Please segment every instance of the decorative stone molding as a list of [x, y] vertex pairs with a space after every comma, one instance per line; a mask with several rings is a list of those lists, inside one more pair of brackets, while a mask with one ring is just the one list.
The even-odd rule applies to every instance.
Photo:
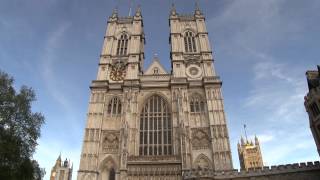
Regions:
[[209, 128], [193, 128], [192, 131], [192, 148], [196, 150], [204, 149], [208, 149], [209, 147], [210, 142], [209, 137]]
[[196, 159], [194, 163], [194, 166], [197, 167], [205, 168], [209, 168], [211, 167], [211, 163], [209, 159], [206, 155], [202, 154], [200, 154]]
[[175, 164], [171, 165], [132, 165], [128, 166], [128, 176], [143, 177], [158, 176], [163, 176], [164, 180], [165, 179], [171, 175], [180, 176], [181, 178], [181, 165], [179, 164]]
[[[168, 161], [180, 161], [180, 156], [163, 156], [158, 155], [154, 156], [128, 156], [128, 161], [135, 162], [144, 161], [144, 162], [147, 161], [155, 161], [159, 163], [161, 162], [165, 162], [168, 163]], [[131, 162], [127, 162], [129, 163]]]
[[120, 132], [118, 131], [103, 131], [102, 149], [103, 152], [106, 153], [118, 153], [119, 149], [119, 142]]

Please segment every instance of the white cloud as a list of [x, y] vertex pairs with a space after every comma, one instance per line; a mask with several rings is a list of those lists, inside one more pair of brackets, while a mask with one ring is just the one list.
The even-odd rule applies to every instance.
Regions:
[[47, 89], [55, 100], [67, 111], [71, 112], [72, 111], [72, 107], [68, 99], [62, 92], [61, 87], [61, 83], [67, 83], [60, 80], [62, 79], [58, 80], [55, 78], [59, 76], [56, 74], [60, 72], [59, 71], [55, 71], [55, 68], [57, 64], [55, 64], [58, 60], [57, 54], [57, 50], [61, 44], [64, 37], [64, 35], [69, 28], [71, 24], [69, 23], [64, 23], [59, 26], [54, 31], [50, 33], [44, 47], [44, 52], [41, 63], [42, 63], [40, 68], [43, 76], [43, 82], [44, 82]]
[[[239, 119], [236, 114], [232, 112], [233, 122], [246, 121], [253, 130], [260, 136], [264, 158], [269, 164], [279, 164], [303, 160], [302, 155], [308, 161], [311, 156], [315, 161], [317, 156], [315, 145], [312, 138], [308, 124], [308, 120], [303, 103], [306, 90], [306, 84], [304, 74], [307, 66], [297, 65], [292, 61], [288, 59], [281, 59], [274, 49], [290, 52], [288, 45], [289, 42], [301, 38], [307, 29], [306, 21], [303, 16], [298, 16], [294, 18], [288, 12], [291, 1], [279, 0], [257, 1], [240, 0], [231, 2], [221, 14], [208, 20], [208, 30], [218, 35], [215, 40], [219, 54], [216, 56], [229, 57], [226, 59], [220, 59], [221, 63], [235, 63], [240, 64], [235, 69], [244, 69], [250, 74], [249, 78], [243, 81], [249, 81], [248, 92], [241, 92], [243, 96], [237, 97], [239, 104], [231, 106], [238, 109], [229, 109], [232, 111], [239, 111], [246, 112], [245, 119]], [[316, 12], [315, 9], [305, 7], [319, 7], [319, 1], [311, 1], [302, 8]], [[234, 127], [231, 123], [230, 131], [234, 131]], [[235, 83], [236, 87], [241, 83]], [[308, 156], [303, 152], [309, 152]], [[287, 58], [287, 55], [281, 58]]]

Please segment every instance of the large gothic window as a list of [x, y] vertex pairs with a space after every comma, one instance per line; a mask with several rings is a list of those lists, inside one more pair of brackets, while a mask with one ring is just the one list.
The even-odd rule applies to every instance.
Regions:
[[196, 95], [194, 97], [193, 95], [190, 99], [190, 112], [194, 113], [201, 112], [205, 112], [205, 104], [203, 100], [200, 96]]
[[120, 37], [120, 39], [118, 39], [117, 51], [117, 55], [125, 55], [127, 54], [128, 42], [128, 36], [126, 34], [122, 34]]
[[108, 105], [108, 114], [112, 116], [119, 115], [121, 114], [121, 108], [122, 108], [120, 99], [116, 97], [115, 97], [113, 98], [112, 98]]
[[185, 50], [187, 52], [196, 52], [196, 46], [194, 34], [191, 31], [187, 31], [184, 36]]
[[172, 126], [171, 115], [170, 110], [166, 101], [161, 97], [157, 95], [154, 95], [148, 99], [145, 104], [141, 112], [140, 119], [140, 138], [139, 155], [172, 155]]

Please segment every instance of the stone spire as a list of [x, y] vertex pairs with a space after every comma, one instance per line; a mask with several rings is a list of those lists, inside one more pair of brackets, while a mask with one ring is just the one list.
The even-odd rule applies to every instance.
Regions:
[[117, 18], [118, 16], [118, 8], [116, 6], [113, 10], [111, 18], [112, 17], [113, 18]]
[[259, 145], [259, 141], [256, 135], [255, 136], [255, 145]]
[[142, 6], [138, 5], [136, 11], [135, 16], [140, 17], [141, 15], [141, 7]]
[[177, 14], [176, 10], [175, 5], [176, 4], [172, 3], [170, 14], [171, 16], [175, 16]]
[[54, 166], [59, 167], [61, 166], [61, 152], [56, 161], [56, 165]]
[[197, 15], [201, 15], [202, 14], [200, 9], [198, 0], [197, 0], [195, 4], [195, 14]]

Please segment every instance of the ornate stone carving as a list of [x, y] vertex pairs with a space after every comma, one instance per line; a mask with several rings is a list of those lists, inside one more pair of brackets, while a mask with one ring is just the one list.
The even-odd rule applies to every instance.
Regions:
[[153, 161], [160, 162], [165, 161], [163, 162], [174, 161], [180, 161], [180, 156], [171, 156], [165, 155], [163, 156], [157, 155], [155, 156], [128, 156], [128, 161], [136, 162], [143, 161]]
[[102, 151], [105, 153], [117, 153], [119, 149], [119, 139], [120, 133], [117, 131], [103, 131], [103, 140]]
[[197, 158], [194, 163], [195, 167], [208, 168], [210, 168], [210, 161], [207, 156], [203, 155], [205, 154], [200, 154]]
[[208, 134], [208, 128], [196, 128], [192, 129], [192, 145], [193, 149], [197, 149], [195, 150], [201, 149], [205, 149], [209, 148], [210, 140]]

